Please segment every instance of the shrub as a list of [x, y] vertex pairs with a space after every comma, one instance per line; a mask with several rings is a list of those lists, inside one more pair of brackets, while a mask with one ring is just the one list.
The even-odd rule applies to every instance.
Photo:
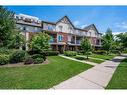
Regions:
[[45, 56], [57, 56], [59, 53], [59, 51], [45, 51], [41, 53]]
[[92, 53], [99, 54], [106, 54], [106, 51], [104, 50], [97, 50]]
[[46, 58], [44, 58], [46, 57], [40, 54], [35, 54], [31, 56], [33, 59], [34, 60], [34, 64], [38, 64], [43, 62], [43, 60], [44, 62]]
[[3, 54], [1, 55], [0, 56], [0, 65], [4, 65], [8, 63], [9, 63], [9, 55]]
[[64, 55], [69, 56], [76, 56], [77, 54], [77, 52], [73, 51], [66, 51], [65, 50]]
[[76, 56], [75, 59], [81, 60], [85, 60], [87, 58], [81, 57]]
[[34, 64], [38, 64], [43, 63], [44, 59], [42, 58], [37, 58], [35, 59], [34, 60]]
[[115, 54], [120, 54], [122, 53], [118, 50], [112, 50], [111, 52]]
[[33, 59], [39, 58], [43, 58], [43, 55], [39, 54], [35, 54], [31, 56]]
[[24, 63], [25, 65], [30, 64], [34, 64], [34, 59], [30, 57], [28, 57], [25, 61]]
[[12, 63], [23, 62], [21, 61], [25, 60], [25, 58], [29, 55], [25, 52], [27, 51], [20, 50], [18, 50], [14, 52], [10, 55], [10, 62]]
[[14, 52], [16, 50], [14, 49], [8, 49], [4, 47], [0, 48], [0, 54], [7, 54], [8, 55]]
[[39, 58], [43, 58], [45, 62], [46, 58], [44, 55], [40, 54], [35, 54], [31, 56], [33, 59]]
[[37, 54], [41, 54], [43, 53], [39, 50], [35, 49], [30, 49], [32, 50], [27, 51], [29, 55]]

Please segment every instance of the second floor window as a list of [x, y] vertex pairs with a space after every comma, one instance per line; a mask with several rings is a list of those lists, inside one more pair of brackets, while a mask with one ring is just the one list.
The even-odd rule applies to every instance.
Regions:
[[62, 32], [62, 28], [64, 27], [60, 26], [59, 27], [59, 31]]

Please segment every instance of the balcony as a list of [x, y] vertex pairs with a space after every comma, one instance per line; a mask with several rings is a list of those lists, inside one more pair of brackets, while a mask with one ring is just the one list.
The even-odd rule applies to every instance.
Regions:
[[26, 20], [17, 20], [16, 23], [20, 24], [24, 24], [29, 25], [41, 27], [41, 23], [36, 23], [29, 21], [26, 22]]

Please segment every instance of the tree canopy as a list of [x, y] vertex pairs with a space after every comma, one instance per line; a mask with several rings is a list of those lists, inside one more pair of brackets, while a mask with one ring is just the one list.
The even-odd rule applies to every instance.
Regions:
[[89, 51], [90, 52], [91, 52], [92, 48], [91, 44], [88, 38], [86, 37], [84, 37], [81, 42], [81, 47], [84, 53], [87, 57], [88, 60]]
[[109, 54], [109, 52], [113, 49], [114, 37], [112, 33], [112, 30], [109, 28], [108, 28], [105, 34], [106, 35], [103, 35], [102, 48], [107, 51], [107, 54]]
[[15, 31], [16, 27], [15, 21], [14, 18], [14, 12], [10, 11], [5, 8], [1, 6], [0, 7], [0, 47], [5, 46], [7, 46], [11, 41], [12, 36], [14, 31]]
[[30, 42], [30, 46], [33, 50], [34, 49], [41, 51], [47, 51], [45, 50], [49, 49], [50, 45], [49, 44], [50, 36], [47, 34], [43, 32], [42, 32], [40, 33], [39, 33], [35, 35], [34, 36], [32, 39], [32, 41]]

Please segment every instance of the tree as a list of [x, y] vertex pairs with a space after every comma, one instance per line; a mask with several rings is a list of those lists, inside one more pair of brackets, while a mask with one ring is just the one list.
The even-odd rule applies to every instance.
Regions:
[[25, 43], [25, 38], [21, 33], [21, 32], [17, 30], [14, 34], [14, 36], [13, 34], [11, 40], [10, 44], [8, 44], [9, 49], [10, 48], [14, 48], [18, 49], [22, 47]]
[[40, 32], [42, 33], [39, 33], [35, 35], [34, 36], [32, 39], [32, 41], [30, 43], [30, 47], [33, 49], [38, 50], [42, 52], [47, 50], [49, 47], [50, 46], [49, 43], [50, 38], [49, 35], [44, 32]]
[[92, 51], [92, 47], [90, 42], [88, 38], [86, 37], [84, 37], [81, 42], [81, 47], [83, 51], [83, 52], [87, 57], [88, 60], [88, 54], [89, 56], [91, 49]]
[[102, 44], [102, 48], [107, 51], [107, 54], [109, 54], [113, 47], [114, 37], [112, 33], [112, 30], [109, 28], [108, 28], [104, 36], [103, 35]]
[[121, 33], [117, 35], [116, 36], [118, 42], [121, 43], [124, 48], [127, 48], [127, 32], [123, 33]]
[[1, 6], [0, 7], [0, 47], [7, 46], [11, 41], [11, 37], [12, 37], [14, 30], [15, 32], [16, 26], [14, 18], [14, 12], [10, 11], [5, 8]]

